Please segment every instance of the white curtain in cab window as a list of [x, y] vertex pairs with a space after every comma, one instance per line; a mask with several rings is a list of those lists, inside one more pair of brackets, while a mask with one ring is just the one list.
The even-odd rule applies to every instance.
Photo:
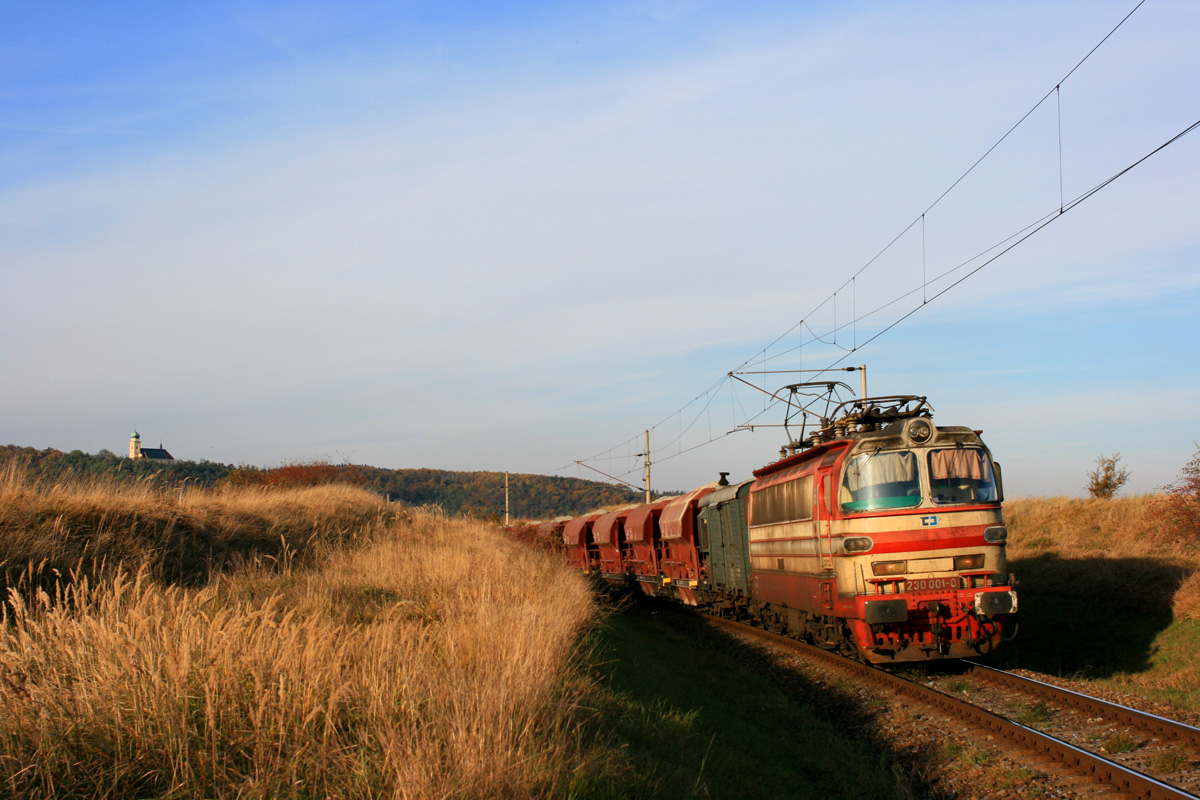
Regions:
[[980, 481], [990, 481], [990, 467], [982, 451], [974, 449], [945, 449], [933, 451], [930, 456], [931, 477], [935, 480], [942, 480], [959, 478]]
[[888, 483], [915, 482], [917, 468], [915, 456], [910, 451], [882, 453], [855, 458], [848, 467], [846, 473], [845, 486], [852, 492], [858, 492], [862, 487]]

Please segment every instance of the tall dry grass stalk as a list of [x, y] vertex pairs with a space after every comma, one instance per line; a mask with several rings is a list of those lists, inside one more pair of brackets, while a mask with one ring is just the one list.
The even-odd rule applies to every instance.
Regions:
[[[199, 588], [161, 585], [142, 570], [66, 586], [57, 599], [40, 590], [13, 596], [0, 647], [0, 772], [5, 790], [17, 797], [408, 798], [560, 796], [588, 756], [569, 733], [577, 722], [577, 646], [594, 608], [585, 583], [552, 555], [521, 545], [482, 524], [411, 511], [364, 546], [327, 557], [320, 568], [268, 574], [249, 569]], [[167, 513], [257, 514], [246, 497], [216, 495], [206, 500], [184, 498]], [[132, 498], [106, 496], [85, 503], [133, 504]]]

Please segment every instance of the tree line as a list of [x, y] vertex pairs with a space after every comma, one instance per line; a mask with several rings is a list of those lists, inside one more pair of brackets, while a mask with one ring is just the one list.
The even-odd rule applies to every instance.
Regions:
[[[290, 486], [336, 482], [358, 484], [393, 501], [414, 505], [438, 506], [448, 513], [490, 518], [502, 517], [505, 510], [504, 473], [480, 471], [450, 471], [424, 468], [392, 469], [346, 464], [335, 465], [320, 461], [287, 464], [268, 468], [203, 461], [155, 461], [122, 457], [104, 449], [94, 455], [82, 452], [0, 445], [0, 468], [16, 465], [33, 479], [54, 482], [76, 479], [102, 478], [119, 482], [139, 481], [170, 490], [189, 486], [211, 488], [227, 485]], [[544, 519], [585, 513], [593, 509], [640, 502], [641, 494], [625, 487], [578, 478], [512, 473], [509, 477], [510, 514], [515, 518]]]

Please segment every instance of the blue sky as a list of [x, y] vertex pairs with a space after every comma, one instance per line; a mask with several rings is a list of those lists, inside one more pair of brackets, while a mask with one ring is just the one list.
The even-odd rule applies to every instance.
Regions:
[[[662, 2], [595, 4], [243, 4], [7, 4], [0, 39], [0, 441], [29, 446], [123, 451], [131, 428], [180, 457], [262, 465], [318, 457], [384, 466], [548, 472], [600, 453], [596, 466], [639, 477], [636, 436], [652, 425], [657, 487], [682, 489], [710, 480], [719, 469], [742, 477], [778, 452], [778, 430], [739, 433], [685, 453], [764, 409], [750, 390], [704, 392], [803, 318], [806, 325], [766, 351], [772, 369], [867, 363], [871, 393], [928, 395], [940, 422], [983, 428], [1013, 494], [1080, 494], [1096, 456], [1122, 452], [1136, 492], [1170, 482], [1199, 440], [1197, 197], [1200, 133], [1184, 138], [931, 303], [920, 304], [965, 272], [928, 282], [1101, 182], [1200, 118], [1200, 6], [1149, 1], [1004, 143], [849, 286], [836, 291], [919, 215], [1129, 12], [1134, 3], [825, 4]], [[868, 345], [846, 353], [916, 306], [921, 310]], [[916, 291], [851, 326], [848, 319]]]

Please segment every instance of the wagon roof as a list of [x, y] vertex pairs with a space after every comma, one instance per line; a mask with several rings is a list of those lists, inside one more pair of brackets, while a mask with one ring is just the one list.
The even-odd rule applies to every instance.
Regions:
[[568, 546], [578, 546], [584, 534], [601, 515], [599, 514], [594, 514], [575, 518], [565, 523], [563, 531], [564, 543]]
[[711, 494], [714, 490], [714, 486], [705, 486], [673, 500], [664, 508], [660, 517], [660, 528], [662, 532], [663, 539], [676, 539], [683, 538], [689, 527], [686, 523], [688, 514], [694, 511], [698, 500], [705, 495]]
[[621, 525], [634, 509], [629, 507], [608, 513], [599, 518], [593, 525], [593, 540], [599, 544], [608, 544], [612, 542], [614, 532], [620, 523]]

